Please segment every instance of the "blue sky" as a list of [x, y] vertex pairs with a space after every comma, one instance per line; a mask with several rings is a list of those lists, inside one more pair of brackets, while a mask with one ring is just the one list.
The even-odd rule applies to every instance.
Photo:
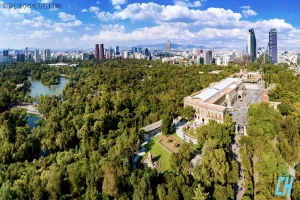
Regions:
[[[0, 48], [20, 48], [29, 47], [62, 49], [71, 48], [93, 48], [95, 43], [103, 43], [107, 46], [132, 46], [140, 44], [144, 45], [162, 43], [170, 39], [172, 43], [183, 44], [192, 44], [210, 47], [221, 46], [239, 50], [246, 47], [248, 29], [254, 28], [258, 45], [266, 47], [268, 42], [268, 31], [272, 28], [278, 28], [278, 46], [282, 49], [300, 49], [300, 20], [299, 3], [295, 0], [284, 1], [264, 0], [244, 0], [240, 1], [234, 0], [201, 0], [197, 1], [181, 0], [154, 0], [150, 1], [144, 0], [140, 1], [130, 0], [92, 0], [86, 1], [72, 0], [42, 0], [36, 1], [0, 0]], [[6, 9], [2, 7], [10, 3], [56, 3], [61, 4], [62, 8], [56, 9], [31, 9], [27, 8], [17, 9]]]

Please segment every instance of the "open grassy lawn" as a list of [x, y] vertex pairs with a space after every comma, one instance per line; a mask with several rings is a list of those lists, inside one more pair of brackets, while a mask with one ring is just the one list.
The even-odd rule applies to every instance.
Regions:
[[[146, 152], [150, 151], [152, 155], [152, 159], [154, 160], [158, 158], [159, 159], [161, 163], [161, 167], [158, 170], [162, 172], [167, 171], [171, 171], [170, 163], [170, 159], [171, 153], [159, 144], [159, 137], [155, 137], [149, 141], [145, 146], [146, 150]], [[146, 153], [143, 158], [147, 158], [148, 156], [148, 154]]]

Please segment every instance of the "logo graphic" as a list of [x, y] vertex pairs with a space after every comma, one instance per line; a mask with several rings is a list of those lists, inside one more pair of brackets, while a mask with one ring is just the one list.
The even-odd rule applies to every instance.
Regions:
[[[288, 167], [284, 166], [283, 173], [283, 175], [278, 178], [277, 184], [275, 192], [275, 196], [290, 196], [294, 179], [294, 177], [287, 172], [287, 168]], [[280, 191], [281, 182], [283, 182], [284, 180], [284, 186], [283, 191]]]

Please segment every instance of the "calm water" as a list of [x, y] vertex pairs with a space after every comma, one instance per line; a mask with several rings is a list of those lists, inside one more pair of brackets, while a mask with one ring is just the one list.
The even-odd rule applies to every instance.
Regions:
[[31, 80], [33, 79], [29, 76], [28, 75], [28, 79], [31, 83], [31, 87], [30, 88], [31, 90], [27, 92], [27, 95], [29, 95], [32, 97], [36, 97], [42, 95], [40, 94], [47, 95], [59, 95], [66, 85], [68, 83], [69, 79], [65, 77], [60, 77], [60, 85], [59, 83], [58, 87], [52, 88], [47, 86], [43, 84], [42, 84], [40, 80]]
[[26, 120], [28, 125], [30, 126], [30, 132], [35, 126], [36, 128], [36, 124], [35, 123], [42, 118], [38, 115], [30, 114], [27, 113], [27, 120]]

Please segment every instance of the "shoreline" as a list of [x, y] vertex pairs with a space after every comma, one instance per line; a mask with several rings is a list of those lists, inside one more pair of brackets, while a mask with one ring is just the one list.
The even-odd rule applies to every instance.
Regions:
[[19, 105], [15, 105], [11, 107], [10, 106], [10, 110], [12, 108], [19, 108], [26, 109], [26, 112], [30, 114], [38, 115], [42, 118], [46, 120], [46, 118], [41, 115], [42, 114], [38, 112], [36, 108], [33, 104], [21, 104]]

